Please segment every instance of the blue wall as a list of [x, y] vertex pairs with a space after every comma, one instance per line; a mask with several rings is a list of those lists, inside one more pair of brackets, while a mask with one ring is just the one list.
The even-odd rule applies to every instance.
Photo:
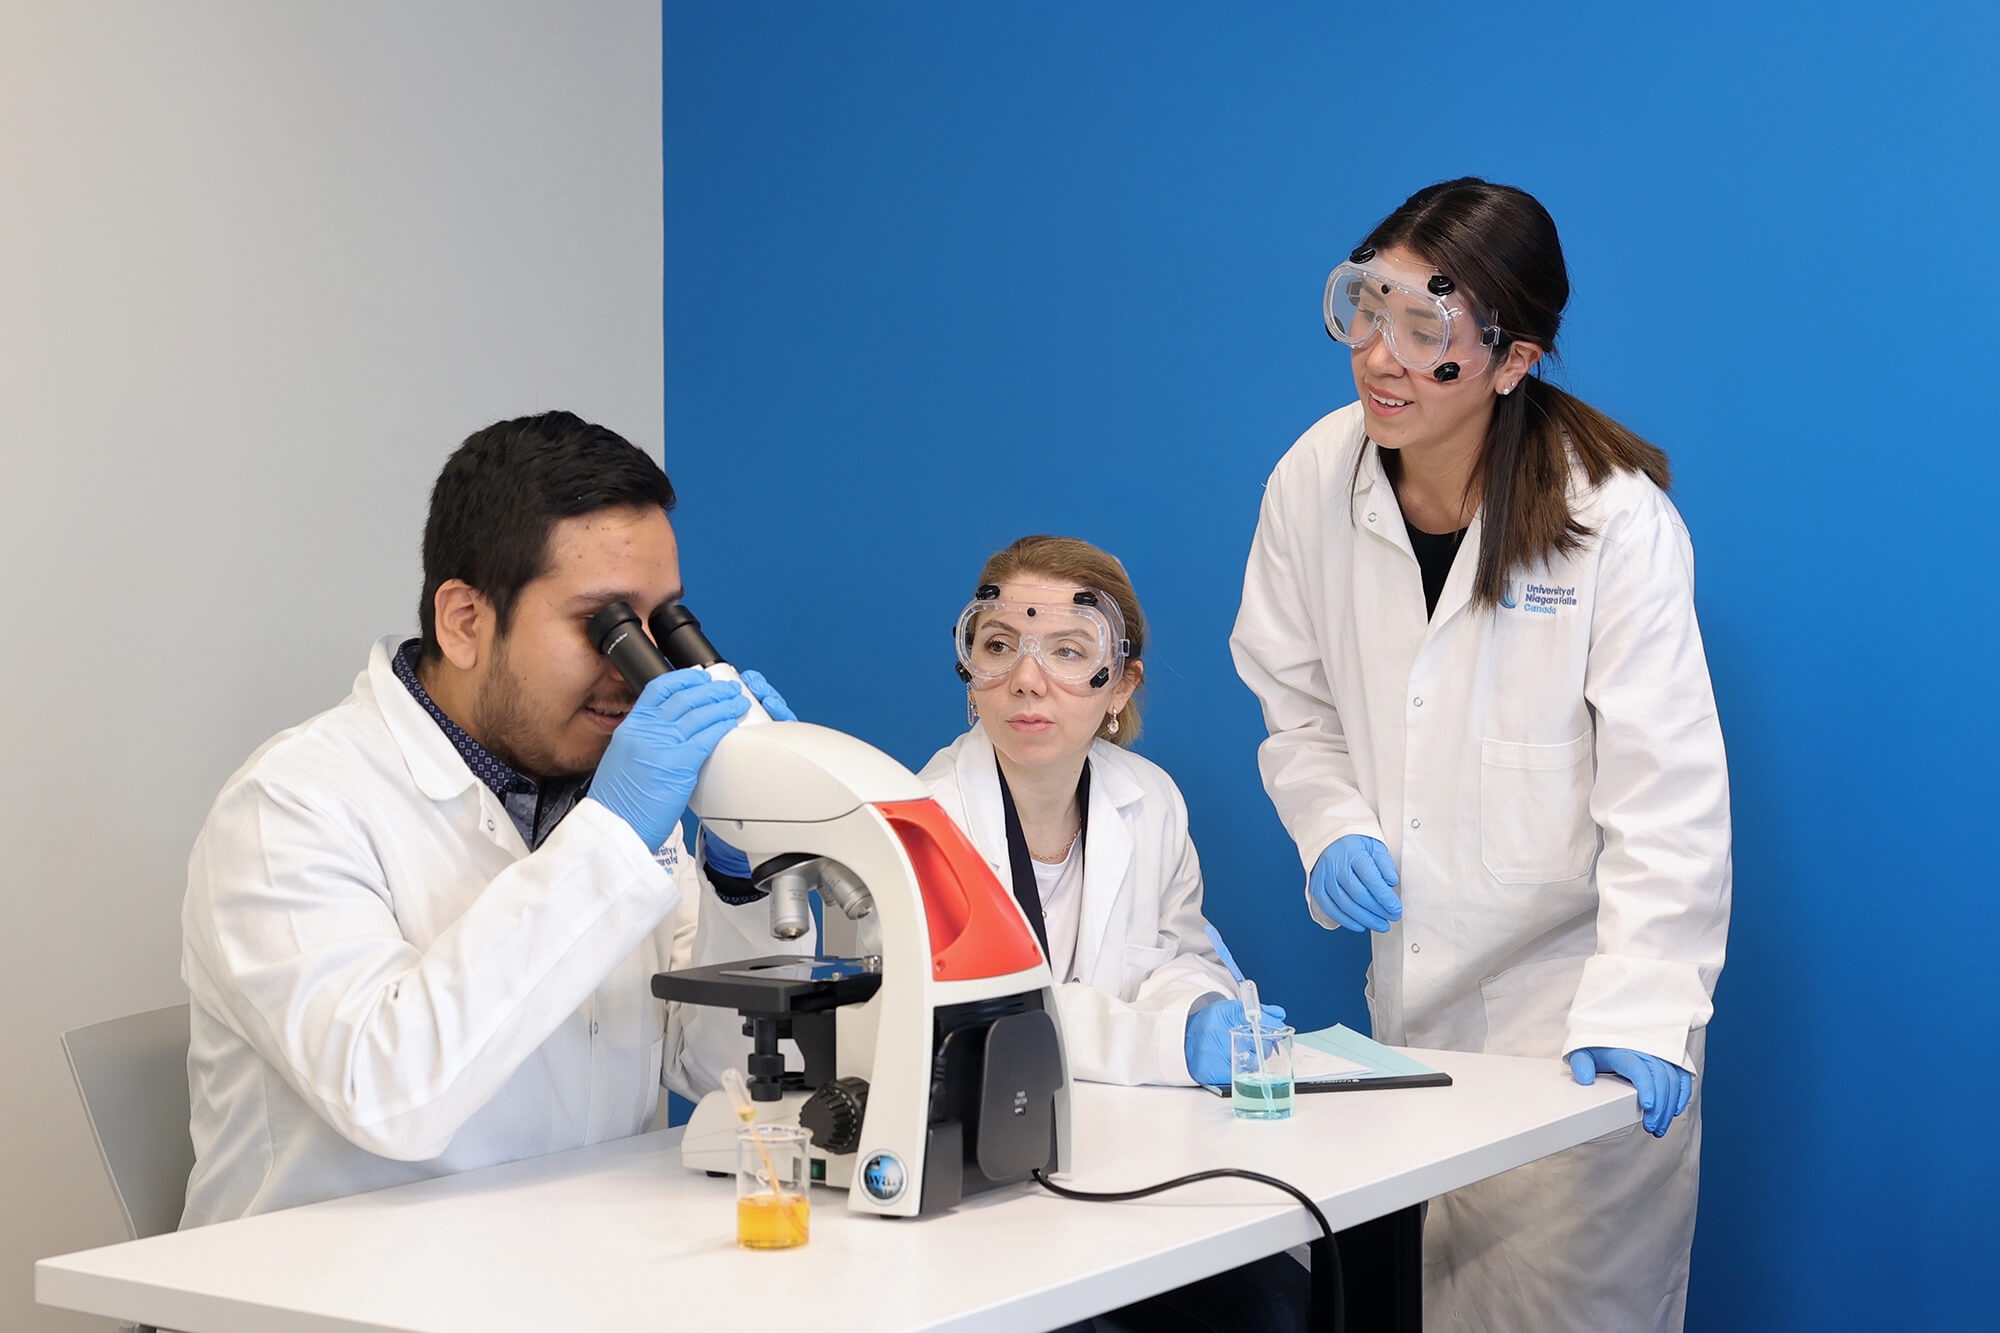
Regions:
[[1209, 907], [1247, 969], [1303, 1023], [1363, 1022], [1359, 941], [1305, 928], [1297, 864], [1256, 780], [1259, 716], [1225, 648], [1264, 476], [1292, 439], [1354, 391], [1317, 314], [1323, 275], [1379, 216], [1428, 181], [1471, 172], [1531, 189], [1562, 225], [1574, 285], [1562, 379], [1669, 450], [1699, 558], [1700, 605], [1732, 759], [1737, 905], [1709, 1054], [1706, 1157], [1691, 1328], [1987, 1327], [2000, 1292], [1991, 1261], [1997, 905], [1985, 838], [1995, 786], [1993, 538], [2000, 295], [1996, 7], [1734, 6], [1615, 21], [1592, 8], [1275, 6], [668, 5], [666, 15], [667, 439], [691, 602], [735, 659], [767, 670], [804, 714], [859, 733], [915, 766], [964, 725], [946, 634], [985, 554], [1029, 530], [1082, 534], [1124, 557], [1154, 620], [1144, 749], [1182, 782], [1209, 872]]

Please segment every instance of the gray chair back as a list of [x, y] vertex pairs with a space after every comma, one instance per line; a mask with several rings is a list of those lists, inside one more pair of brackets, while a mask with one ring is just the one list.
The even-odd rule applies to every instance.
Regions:
[[136, 1239], [177, 1230], [194, 1159], [189, 1127], [190, 1107], [187, 1062], [189, 1043], [189, 1005], [182, 1004], [82, 1027], [63, 1034], [62, 1041], [96, 1144], [132, 1238]]

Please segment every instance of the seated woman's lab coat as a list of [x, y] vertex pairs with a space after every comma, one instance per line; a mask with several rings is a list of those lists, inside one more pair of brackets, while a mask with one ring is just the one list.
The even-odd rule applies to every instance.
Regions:
[[[1162, 768], [1101, 738], [1093, 744], [1083, 890], [1076, 948], [1069, 976], [1057, 978], [1055, 991], [1071, 1077], [1120, 1084], [1192, 1084], [1183, 1051], [1187, 1018], [1197, 1004], [1236, 995], [1231, 975], [1219, 959], [1202, 914], [1202, 878], [1181, 792]], [[1005, 886], [1012, 883], [995, 751], [977, 726], [932, 758], [919, 775], [945, 810], [963, 828]]]
[[619, 816], [586, 798], [530, 853], [504, 807], [393, 672], [394, 637], [378, 644], [344, 703], [266, 742], [222, 788], [192, 852], [183, 917], [183, 976], [191, 993], [191, 1130], [196, 1154], [182, 1226], [199, 1225], [628, 1136], [648, 1126], [662, 1085], [698, 1097], [749, 1050], [733, 1013], [665, 1006], [649, 990], [653, 972], [813, 946], [772, 941], [764, 902], [731, 909], [714, 897], [676, 835], [657, 857]]

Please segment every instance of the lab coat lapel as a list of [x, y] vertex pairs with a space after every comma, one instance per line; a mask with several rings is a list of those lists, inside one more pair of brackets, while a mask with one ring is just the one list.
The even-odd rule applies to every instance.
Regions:
[[1008, 859], [1003, 808], [995, 752], [982, 728], [969, 733], [956, 761], [956, 776], [968, 835], [1003, 884], [1011, 889], [1013, 880]]
[[1467, 529], [1442, 590], [1435, 610], [1430, 617], [1426, 637], [1426, 644], [1443, 632], [1452, 619], [1464, 611], [1469, 604], [1479, 561], [1483, 526], [1479, 515], [1475, 514]]
[[1088, 836], [1085, 847], [1084, 884], [1074, 971], [1083, 976], [1083, 961], [1092, 959], [1100, 977], [1108, 965], [1114, 978], [1122, 979], [1123, 932], [1114, 939], [1121, 955], [1107, 961], [1100, 956], [1107, 940], [1109, 926], [1131, 866], [1135, 845], [1123, 810], [1141, 797], [1140, 789], [1118, 761], [1119, 755], [1110, 742], [1100, 740], [1092, 746]]
[[377, 709], [405, 761], [413, 781], [425, 797], [441, 805], [459, 798], [469, 789], [476, 788], [478, 800], [474, 817], [485, 838], [518, 858], [527, 855], [529, 850], [498, 797], [476, 778], [452, 742], [396, 674], [390, 656], [399, 650], [399, 641], [392, 637], [379, 642], [373, 650], [365, 679]]

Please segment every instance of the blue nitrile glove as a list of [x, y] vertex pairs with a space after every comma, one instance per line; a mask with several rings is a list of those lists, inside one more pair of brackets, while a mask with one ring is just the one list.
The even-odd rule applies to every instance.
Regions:
[[1402, 903], [1393, 890], [1399, 883], [1399, 874], [1383, 842], [1365, 835], [1350, 834], [1333, 841], [1318, 858], [1308, 881], [1312, 901], [1339, 924], [1347, 929], [1386, 932], [1402, 914]]
[[701, 766], [749, 707], [735, 681], [713, 681], [703, 669], [691, 668], [668, 673], [650, 680], [614, 733], [593, 778], [589, 795], [628, 823], [651, 850], [662, 846], [676, 827], [697, 782]]
[[711, 827], [702, 825], [702, 856], [708, 866], [720, 873], [738, 878], [749, 878], [752, 868], [748, 856], [716, 835]]
[[1583, 1085], [1593, 1084], [1598, 1073], [1615, 1074], [1637, 1088], [1639, 1105], [1645, 1113], [1643, 1121], [1645, 1129], [1656, 1137], [1664, 1137], [1673, 1119], [1685, 1110], [1691, 1097], [1693, 1077], [1688, 1071], [1654, 1056], [1624, 1048], [1589, 1047], [1570, 1053], [1569, 1062], [1576, 1080]]
[[[1191, 1014], [1187, 1023], [1184, 1044], [1184, 1052], [1190, 1076], [1197, 1083], [1219, 1086], [1231, 1083], [1231, 1029], [1248, 1021], [1241, 1001], [1231, 999], [1216, 1001]], [[1264, 1027], [1275, 1027], [1283, 1024], [1286, 1012], [1279, 1006], [1263, 1005]]]
[[760, 673], [754, 670], [746, 670], [739, 673], [743, 683], [774, 720], [790, 722], [799, 720], [796, 715], [778, 692], [772, 687]]

